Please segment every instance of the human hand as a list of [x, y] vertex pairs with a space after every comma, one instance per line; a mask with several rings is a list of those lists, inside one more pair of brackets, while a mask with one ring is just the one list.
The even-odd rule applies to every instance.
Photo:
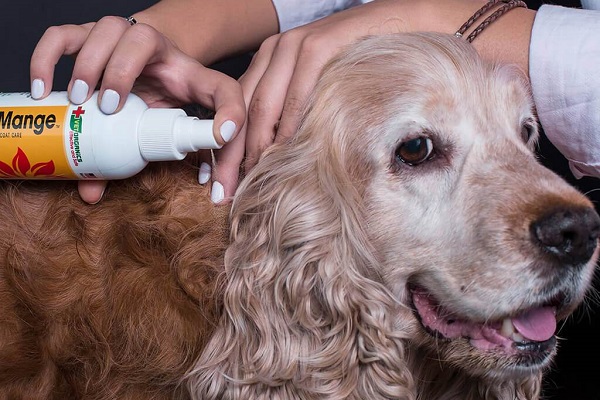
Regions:
[[[477, 10], [484, 4], [486, 0], [449, 0], [442, 2], [435, 0], [379, 0], [343, 11], [317, 21], [271, 37], [264, 41], [245, 74], [240, 79], [248, 111], [247, 123], [233, 142], [221, 150], [212, 179], [222, 185], [225, 197], [233, 196], [238, 182], [238, 171], [245, 154], [245, 173], [253, 168], [263, 151], [273, 143], [287, 141], [296, 132], [306, 100], [313, 89], [324, 65], [335, 56], [347, 45], [363, 36], [418, 31], [431, 31], [452, 34]], [[519, 9], [513, 11], [487, 28], [473, 45], [487, 58], [520, 64], [526, 72], [527, 55], [530, 31], [534, 13], [530, 10]]]
[[[224, 144], [232, 140], [243, 125], [245, 118], [245, 108], [240, 85], [232, 78], [205, 67], [179, 50], [169, 39], [150, 26], [142, 23], [131, 26], [123, 17], [106, 17], [95, 23], [49, 27], [38, 43], [31, 58], [32, 97], [38, 99], [44, 98], [51, 92], [55, 65], [63, 55], [77, 55], [71, 80], [68, 86], [69, 98], [75, 104], [80, 104], [88, 100], [100, 82], [99, 106], [104, 113], [111, 114], [120, 110], [128, 94], [132, 89], [151, 107], [178, 107], [188, 104], [197, 103], [216, 111], [214, 118], [214, 136], [218, 143]], [[79, 181], [79, 191], [83, 200], [92, 204], [100, 201], [107, 182], [97, 181]], [[210, 164], [210, 154], [203, 154], [204, 159]]]
[[[265, 149], [275, 142], [282, 142], [292, 137], [297, 128], [305, 102], [315, 85], [323, 66], [348, 44], [363, 36], [415, 30], [419, 27], [418, 22], [411, 19], [422, 2], [412, 1], [381, 0], [346, 10], [301, 27], [273, 36], [264, 41], [245, 74], [240, 79], [248, 111], [247, 123], [233, 142], [220, 151], [213, 177], [213, 181], [224, 187], [224, 197], [233, 196], [238, 183], [238, 171], [245, 154], [244, 168], [246, 173], [252, 169]], [[406, 13], [409, 3], [413, 9], [413, 14]]]

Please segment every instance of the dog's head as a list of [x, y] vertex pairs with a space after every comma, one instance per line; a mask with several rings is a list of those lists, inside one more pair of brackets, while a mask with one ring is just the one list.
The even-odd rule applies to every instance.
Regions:
[[538, 132], [529, 94], [516, 69], [485, 64], [465, 42], [429, 34], [409, 37], [365, 40], [327, 71], [306, 123], [318, 125], [309, 132], [319, 131], [326, 150], [338, 155], [361, 196], [365, 221], [363, 227], [383, 269], [378, 273], [397, 299], [413, 307], [420, 324], [420, 344], [432, 347], [439, 358], [475, 373], [496, 376], [526, 375], [548, 364], [555, 350], [556, 322], [567, 317], [581, 301], [591, 279], [596, 259], [600, 222], [589, 200], [537, 162], [533, 151]]
[[538, 132], [527, 87], [514, 69], [485, 64], [467, 42], [452, 37], [432, 34], [413, 34], [365, 39], [348, 50], [326, 68], [308, 108], [298, 135], [290, 143], [271, 148], [243, 183], [232, 207], [233, 243], [226, 256], [229, 282], [225, 302], [226, 311], [215, 340], [198, 365], [197, 393], [221, 393], [229, 376], [235, 384], [263, 385], [260, 393], [337, 395], [411, 397], [424, 380], [411, 378], [418, 364], [465, 371], [470, 376], [496, 381], [526, 378], [547, 366], [555, 351], [556, 322], [568, 316], [581, 301], [591, 279], [596, 258], [600, 221], [588, 199], [537, 162], [533, 150]]

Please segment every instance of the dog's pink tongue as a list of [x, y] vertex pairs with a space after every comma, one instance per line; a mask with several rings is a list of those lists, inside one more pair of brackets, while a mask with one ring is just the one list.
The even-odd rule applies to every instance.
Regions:
[[549, 339], [553, 336], [556, 329], [556, 320], [555, 309], [552, 307], [542, 307], [533, 309], [517, 317], [512, 320], [514, 326], [522, 336], [532, 341], [545, 341]]

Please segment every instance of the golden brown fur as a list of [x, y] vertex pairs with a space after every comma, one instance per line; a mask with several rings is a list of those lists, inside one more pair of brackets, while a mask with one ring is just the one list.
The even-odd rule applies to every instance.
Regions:
[[[529, 366], [496, 350], [478, 351], [464, 339], [434, 339], [421, 326], [411, 304], [411, 285], [428, 288], [445, 307], [477, 321], [495, 320], [560, 296], [558, 314], [565, 319], [581, 300], [588, 285], [598, 249], [567, 268], [532, 240], [532, 226], [564, 209], [593, 222], [596, 217], [588, 200], [536, 161], [532, 151], [536, 134], [530, 100], [523, 84], [509, 69], [484, 64], [466, 42], [438, 35], [401, 35], [368, 39], [355, 45], [325, 69], [295, 141], [272, 148], [243, 182], [232, 206], [230, 240], [228, 249], [227, 207], [214, 208], [196, 182], [192, 162], [153, 165], [134, 179], [113, 183], [101, 204], [84, 206], [70, 183], [0, 183], [0, 399], [100, 399], [185, 398], [210, 399], [291, 399], [530, 400], [539, 397], [541, 372], [549, 363], [554, 351]], [[420, 136], [432, 139], [436, 156], [412, 167], [396, 159], [400, 146]], [[521, 127], [530, 127], [532, 139], [521, 138]]]
[[186, 397], [179, 381], [206, 341], [216, 317], [218, 302], [213, 296], [217, 276], [222, 269], [222, 253], [227, 242], [227, 208], [214, 208], [203, 189], [195, 181], [194, 169], [187, 162], [151, 166], [139, 176], [127, 181], [113, 182], [101, 204], [93, 206], [83, 204], [77, 194], [75, 184], [59, 182], [36, 183], [0, 182], [0, 232], [0, 399], [166, 399]]

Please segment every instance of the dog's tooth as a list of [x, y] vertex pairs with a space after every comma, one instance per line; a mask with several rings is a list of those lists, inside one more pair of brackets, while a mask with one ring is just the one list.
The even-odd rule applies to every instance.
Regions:
[[514, 332], [514, 329], [512, 321], [510, 318], [507, 318], [502, 321], [502, 325], [500, 333], [503, 336], [509, 339]]
[[512, 340], [516, 342], [524, 342], [525, 340], [525, 338], [519, 333], [518, 332], [514, 332], [511, 337]]

